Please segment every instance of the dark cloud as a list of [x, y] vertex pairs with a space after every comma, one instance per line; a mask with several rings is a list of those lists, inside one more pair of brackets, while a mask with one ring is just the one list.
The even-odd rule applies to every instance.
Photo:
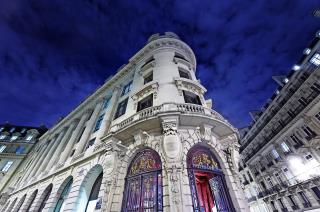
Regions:
[[206, 97], [214, 99], [214, 107], [239, 128], [251, 122], [247, 111], [261, 108], [277, 87], [270, 76], [287, 74], [290, 69], [319, 28], [320, 20], [312, 17], [312, 11], [320, 6], [317, 0], [301, 1], [288, 0], [284, 1], [263, 1], [259, 0], [243, 1], [215, 1], [209, 0], [199, 1], [139, 1], [71, 0], [67, 1], [59, 0], [14, 0], [8, 1], [0, 0], [0, 90], [0, 112], [0, 122], [10, 121], [11, 123], [37, 125], [44, 123], [50, 126], [60, 117], [68, 113], [108, 77], [112, 74], [136, 52], [143, 46], [150, 35], [159, 32], [172, 31], [178, 34], [195, 52], [198, 63], [197, 75], [208, 90]]

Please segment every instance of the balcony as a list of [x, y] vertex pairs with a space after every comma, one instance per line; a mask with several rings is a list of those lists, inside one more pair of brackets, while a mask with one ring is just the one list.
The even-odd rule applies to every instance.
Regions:
[[[280, 132], [281, 132], [284, 127], [278, 127], [272, 132], [268, 135], [267, 139], [266, 139], [250, 152], [252, 153], [250, 154], [246, 157], [245, 156], [244, 162], [246, 162], [251, 159], [254, 155], [268, 143]], [[284, 122], [284, 125], [288, 125], [295, 117], [303, 111], [306, 106], [300, 105], [294, 110], [294, 117], [290, 116], [282, 122]], [[318, 97], [320, 93], [319, 91], [318, 91], [313, 90], [311, 93], [305, 100], [308, 106], [316, 97]]]
[[[192, 123], [199, 126], [204, 122], [203, 118], [205, 118], [207, 122], [212, 124], [216, 126], [215, 129], [216, 133], [223, 137], [231, 134], [237, 131], [233, 126], [218, 113], [215, 111], [200, 105], [181, 103], [182, 104], [174, 103], [164, 103], [164, 104], [147, 108], [138, 112], [119, 123], [113, 124], [110, 129], [110, 134], [113, 135], [117, 134], [118, 139], [124, 140], [138, 129], [145, 130], [154, 129], [154, 127], [161, 127], [161, 120], [159, 120], [159, 116], [167, 114], [181, 114], [180, 122], [183, 124], [188, 124]], [[146, 122], [147, 119], [150, 122]], [[126, 131], [123, 130], [126, 129]]]

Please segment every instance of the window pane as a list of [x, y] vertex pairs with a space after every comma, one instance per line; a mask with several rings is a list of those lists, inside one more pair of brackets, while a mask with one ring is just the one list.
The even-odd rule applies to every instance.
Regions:
[[199, 96], [198, 96], [195, 94], [188, 91], [183, 91], [184, 99], [185, 99], [185, 103], [189, 103], [194, 104], [202, 105], [201, 101], [200, 100]]
[[149, 107], [152, 107], [153, 105], [153, 94], [152, 94], [147, 97], [138, 102], [137, 111], [137, 112]]
[[115, 115], [115, 119], [123, 115], [126, 111], [127, 104], [128, 100], [128, 98], [126, 98], [126, 99], [118, 104], [118, 107]]

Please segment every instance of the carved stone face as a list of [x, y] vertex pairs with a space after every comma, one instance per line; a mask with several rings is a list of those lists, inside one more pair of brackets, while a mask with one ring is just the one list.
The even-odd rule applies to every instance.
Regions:
[[182, 147], [180, 139], [178, 135], [166, 135], [168, 136], [164, 136], [163, 141], [163, 145], [166, 156], [170, 159], [172, 159], [179, 158], [180, 156], [181, 151]]

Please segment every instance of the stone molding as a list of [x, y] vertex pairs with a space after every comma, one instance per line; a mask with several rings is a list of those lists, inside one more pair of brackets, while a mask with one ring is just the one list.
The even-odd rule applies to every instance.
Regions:
[[178, 89], [180, 95], [182, 96], [183, 94], [183, 92], [181, 91], [185, 90], [189, 91], [193, 93], [195, 93], [199, 96], [205, 95], [204, 94], [207, 90], [200, 84], [196, 81], [179, 77], [175, 77], [177, 78], [174, 78], [175, 83]]
[[157, 97], [158, 89], [159, 85], [158, 82], [153, 81], [146, 84], [140, 89], [131, 96], [132, 99], [136, 102], [142, 99], [152, 93], [153, 93], [153, 98], [156, 99]]

